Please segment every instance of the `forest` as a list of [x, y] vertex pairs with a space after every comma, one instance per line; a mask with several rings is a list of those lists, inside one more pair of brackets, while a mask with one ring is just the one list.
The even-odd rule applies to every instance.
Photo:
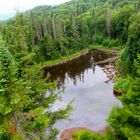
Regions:
[[23, 13], [17, 10], [16, 16], [4, 21], [0, 21], [0, 140], [55, 140], [58, 132], [53, 126], [57, 120], [60, 120], [68, 117], [72, 109], [71, 103], [68, 104], [66, 108], [53, 112], [50, 109], [53, 103], [61, 97], [62, 89], [59, 91], [55, 91], [58, 81], [53, 81], [49, 80], [49, 75], [44, 78], [43, 71], [43, 66], [49, 62], [49, 63], [53, 64], [54, 61], [64, 57], [67, 58], [71, 55], [85, 49], [100, 48], [115, 50], [119, 50], [121, 52], [119, 58], [116, 63], [116, 68], [117, 73], [115, 77], [115, 83], [114, 88], [121, 92], [121, 96], [117, 97], [122, 103], [122, 107], [114, 106], [107, 119], [108, 125], [105, 134], [101, 135], [87, 131], [82, 131], [76, 134], [74, 140], [140, 140], [140, 0], [72, 0], [57, 6], [39, 6]]

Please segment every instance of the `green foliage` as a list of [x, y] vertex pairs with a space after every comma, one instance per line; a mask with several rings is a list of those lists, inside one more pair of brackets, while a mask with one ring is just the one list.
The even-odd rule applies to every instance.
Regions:
[[120, 77], [125, 77], [130, 73], [130, 69], [131, 65], [130, 66], [130, 61], [128, 53], [128, 49], [123, 49], [121, 52], [120, 57], [117, 62], [117, 67], [116, 65], [117, 72], [117, 76]]
[[99, 45], [103, 44], [104, 38], [104, 36], [102, 35], [98, 35], [100, 34], [96, 35], [95, 40], [95, 44], [101, 44]]
[[135, 71], [133, 63], [137, 57], [138, 53], [140, 53], [140, 37], [139, 39], [140, 33], [140, 13], [139, 13], [132, 15], [132, 17], [130, 19], [131, 23], [129, 27], [129, 31], [128, 46], [128, 55], [130, 60], [131, 68], [130, 67], [131, 72], [135, 75]]
[[109, 39], [105, 39], [102, 43], [102, 45], [107, 47], [110, 48], [115, 48], [116, 46], [116, 48], [120, 46], [121, 45], [119, 41], [120, 40], [114, 39], [116, 40], [112, 39], [112, 40], [108, 38]]
[[114, 132], [109, 128], [106, 128], [107, 131], [103, 134], [96, 133], [86, 130], [80, 131], [75, 133], [74, 137], [73, 135], [73, 140], [114, 140], [115, 138], [114, 134], [113, 136]]
[[[18, 62], [16, 57], [12, 56], [7, 47], [2, 43], [0, 43], [0, 123], [1, 121], [0, 128], [0, 139], [14, 140], [23, 139], [21, 140], [28, 139], [50, 139], [48, 138], [54, 139], [57, 133], [57, 131], [53, 129], [53, 124], [59, 119], [67, 117], [67, 113], [71, 110], [70, 104], [66, 109], [53, 112], [50, 111], [50, 105], [55, 102], [55, 100], [59, 98], [60, 94], [54, 92], [56, 88], [57, 82], [51, 83], [46, 83], [46, 81], [41, 73], [40, 69], [41, 69], [40, 65], [34, 65], [34, 63], [31, 63], [31, 60], [25, 61], [29, 58], [32, 59], [31, 55], [26, 54], [26, 49], [24, 55], [24, 57], [19, 51]], [[47, 131], [50, 133], [46, 134], [46, 132]], [[16, 61], [13, 59], [16, 58]]]
[[133, 14], [130, 18], [130, 25], [129, 27], [127, 47], [126, 49], [122, 51], [121, 56], [117, 63], [118, 76], [123, 76], [123, 77], [127, 76], [127, 74], [135, 75], [136, 73], [136, 69], [134, 63], [134, 62], [137, 58], [138, 53], [140, 53], [140, 43], [139, 38], [140, 34], [139, 29], [140, 29], [139, 25], [140, 21], [139, 19], [140, 15], [138, 12], [137, 14]]
[[127, 92], [130, 85], [129, 78], [124, 79], [120, 78], [121, 79], [116, 79], [118, 80], [115, 84], [114, 88], [118, 90], [119, 91], [124, 94], [125, 93]]
[[[40, 6], [24, 13], [17, 12], [17, 15], [13, 18], [0, 24], [0, 123], [0, 139], [15, 140], [21, 139], [38, 140], [48, 139], [54, 140], [58, 130], [53, 129], [53, 124], [59, 119], [67, 117], [67, 112], [72, 109], [70, 105], [64, 110], [60, 110], [56, 112], [52, 112], [49, 110], [51, 105], [59, 98], [60, 94], [55, 92], [57, 82], [52, 82], [46, 83], [46, 79], [44, 79], [40, 69], [45, 65], [42, 64], [49, 65], [62, 61], [71, 59], [80, 54], [76, 52], [89, 47], [92, 48], [122, 48], [119, 46], [127, 46], [122, 52], [120, 58], [117, 63], [117, 75], [119, 79], [115, 86], [115, 88], [126, 94], [121, 97], [123, 106], [114, 108], [109, 118], [110, 123], [116, 133], [116, 137], [123, 140], [128, 139], [139, 139], [140, 111], [140, 99], [139, 95], [140, 75], [140, 66], [137, 54], [140, 53], [140, 15], [139, 10], [140, 4], [139, 0], [88, 0], [88, 2], [84, 0], [73, 0], [68, 3], [53, 7], [49, 6]], [[99, 139], [111, 140], [116, 139], [109, 134], [102, 136], [85, 131], [76, 135], [76, 139], [80, 140], [91, 139]]]
[[[16, 70], [15, 63], [11, 54], [6, 47], [1, 44], [0, 47], [0, 101], [1, 99], [0, 106], [1, 106], [0, 110], [1, 118], [3, 115], [3, 117], [8, 115], [12, 113], [22, 106], [22, 103], [21, 98], [18, 93], [18, 92], [23, 89], [20, 89], [20, 85], [16, 90], [15, 87], [17, 87], [19, 84], [19, 80], [18, 82], [15, 76], [16, 74]], [[17, 106], [16, 108], [14, 107]], [[24, 97], [23, 95], [22, 97]], [[7, 102], [8, 101], [10, 102]]]
[[[2, 27], [2, 31], [3, 39], [8, 43], [9, 49], [18, 59], [20, 52], [25, 53], [30, 52], [34, 53], [34, 60], [38, 63], [49, 60], [56, 59], [60, 57], [65, 55], [70, 54], [78, 50], [82, 50], [91, 44], [97, 44], [102, 45], [106, 47], [107, 46], [110, 48], [121, 46], [122, 44], [127, 42], [128, 32], [128, 28], [130, 24], [129, 17], [131, 17], [133, 13], [134, 9], [134, 3], [128, 0], [122, 3], [123, 6], [119, 6], [118, 7], [118, 2], [114, 2], [107, 0], [102, 1], [98, 0], [92, 0], [88, 1], [88, 3], [82, 0], [76, 0], [54, 7], [40, 6], [33, 9], [24, 13], [17, 12], [17, 14], [15, 18], [1, 25]], [[114, 6], [111, 5], [117, 5], [116, 7]]]
[[74, 140], [87, 140], [85, 139], [90, 140], [100, 140], [103, 138], [98, 134], [93, 134], [92, 132], [86, 131], [80, 131], [82, 132], [78, 132], [75, 136]]
[[[126, 92], [121, 98], [123, 105], [122, 107], [117, 107], [119, 106], [114, 107], [110, 115], [109, 120], [109, 121], [111, 125], [114, 129], [118, 138], [125, 140], [130, 139], [136, 139], [136, 140], [140, 139], [140, 127], [139, 129], [140, 121], [140, 85], [140, 70], [139, 72], [140, 65], [139, 61], [135, 64], [137, 68], [137, 76], [133, 78], [130, 78], [125, 81], [123, 81], [123, 86], [122, 86], [120, 87], [122, 91], [126, 88], [125, 90]], [[123, 87], [123, 90], [122, 88]]]
[[[0, 123], [1, 121], [0, 128], [0, 137], [4, 139], [8, 139], [9, 135], [9, 132], [12, 131], [12, 126], [14, 132], [14, 127], [15, 127], [12, 120], [12, 113], [14, 117], [14, 113], [16, 112], [23, 107], [24, 103], [25, 96], [23, 95], [18, 94], [23, 92], [20, 92], [24, 89], [21, 85], [20, 87], [20, 81], [17, 81], [17, 78], [15, 77], [16, 73], [16, 70], [15, 63], [11, 54], [7, 48], [3, 43], [1, 44], [0, 45]], [[10, 128], [10, 124], [12, 124], [11, 126]]]
[[133, 10], [133, 8], [130, 4], [130, 6], [128, 6], [121, 8], [120, 9], [116, 11], [116, 9], [112, 14], [112, 18], [111, 16], [112, 20], [111, 18], [112, 24], [113, 35], [115, 38], [119, 38], [122, 43], [126, 43], [127, 42], [128, 34], [128, 29], [130, 22], [129, 24], [129, 19], [132, 14]]
[[140, 52], [140, 48], [139, 37], [140, 36], [139, 31], [139, 12], [134, 14], [129, 18], [129, 22], [127, 38], [127, 47], [122, 52], [120, 58], [117, 63], [117, 67], [118, 75], [116, 76], [120, 77], [115, 85], [115, 88], [122, 92], [123, 94], [120, 99], [121, 99], [123, 106], [121, 107], [117, 107], [119, 106], [114, 107], [109, 117], [109, 121], [111, 125], [114, 129], [116, 134], [116, 137], [120, 139], [126, 140], [130, 139], [131, 140], [136, 139], [136, 140], [140, 139], [140, 131], [139, 127], [140, 123], [139, 117], [140, 119], [140, 87], [139, 89], [140, 81], [140, 71], [139, 73], [140, 65], [140, 61], [139, 57], [137, 57]]
[[22, 133], [23, 132], [17, 132], [19, 133], [15, 133], [12, 138], [11, 140], [25, 140], [25, 138]]

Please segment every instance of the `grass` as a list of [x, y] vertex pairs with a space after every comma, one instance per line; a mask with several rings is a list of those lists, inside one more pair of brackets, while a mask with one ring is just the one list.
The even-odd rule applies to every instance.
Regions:
[[90, 44], [89, 49], [97, 49], [110, 50], [117, 50], [115, 51], [119, 50], [118, 51], [122, 50], [124, 46], [120, 47], [111, 47], [100, 45], [91, 45]]

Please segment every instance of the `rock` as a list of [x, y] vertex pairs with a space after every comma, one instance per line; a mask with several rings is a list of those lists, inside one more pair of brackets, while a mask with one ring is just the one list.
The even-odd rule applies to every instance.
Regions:
[[102, 69], [106, 75], [109, 79], [110, 81], [114, 82], [115, 70], [115, 66], [114, 65], [110, 63], [110, 64], [104, 66]]

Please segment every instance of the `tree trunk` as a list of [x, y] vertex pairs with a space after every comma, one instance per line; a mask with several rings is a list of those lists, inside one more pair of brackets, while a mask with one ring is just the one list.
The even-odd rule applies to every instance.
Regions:
[[53, 14], [52, 19], [52, 28], [53, 38], [56, 39], [56, 29], [54, 16]]
[[106, 30], [109, 37], [111, 37], [111, 12], [109, 7], [106, 12]]

